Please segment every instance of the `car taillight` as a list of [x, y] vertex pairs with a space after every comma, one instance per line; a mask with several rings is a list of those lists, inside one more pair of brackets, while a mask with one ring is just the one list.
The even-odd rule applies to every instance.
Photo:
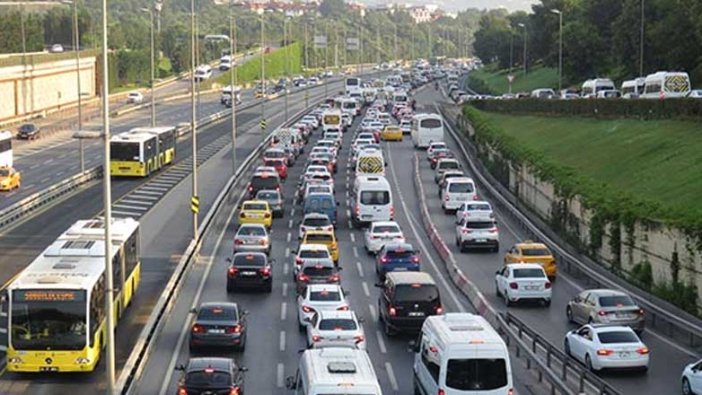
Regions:
[[511, 282], [509, 285], [511, 289], [518, 289], [518, 283], [515, 282]]
[[310, 277], [302, 273], [298, 276], [298, 280], [304, 282], [305, 282], [309, 281]]
[[340, 276], [338, 274], [334, 274], [329, 277], [329, 281], [334, 282], [338, 282], [340, 280]]
[[389, 261], [390, 260], [386, 257], [388, 256], [383, 256], [381, 259], [381, 263], [388, 263]]
[[266, 267], [262, 269], [261, 268], [260, 273], [265, 277], [267, 277], [271, 275], [271, 269], [270, 267]]
[[637, 353], [641, 355], [645, 355], [649, 354], [650, 350], [646, 347], [641, 347], [636, 350]]
[[608, 356], [613, 354], [613, 350], [609, 349], [598, 349], [597, 351], [597, 355], [602, 356]]
[[240, 213], [240, 218], [246, 218], [246, 214], [243, 212]]
[[438, 395], [445, 395], [445, 391], [443, 389], [439, 389], [438, 391]]
[[304, 261], [302, 261], [304, 260], [298, 257], [296, 257], [295, 260], [295, 264], [298, 265], [302, 265]]
[[397, 315], [397, 311], [395, 307], [393, 306], [389, 306], [388, 309], [388, 314], [393, 317]]
[[235, 239], [234, 242], [235, 245], [243, 245], [244, 243], [244, 241], [237, 239]]
[[498, 229], [496, 227], [492, 227], [494, 228], [489, 229], [489, 233], [493, 233], [493, 234], [498, 232]]
[[253, 191], [253, 186], [251, 185], [248, 186], [248, 190], [249, 192]]
[[241, 331], [241, 327], [240, 325], [237, 325], [233, 326], [228, 326], [226, 329], [226, 333], [230, 334], [234, 334], [242, 332]]
[[390, 218], [393, 219], [395, 214], [395, 211], [394, 206], [391, 206], [390, 209]]
[[348, 305], [344, 305], [339, 307], [338, 306], [337, 311], [349, 311], [349, 307]]
[[363, 342], [365, 339], [366, 338], [362, 335], [358, 335], [354, 337], [354, 339], [356, 344]]
[[178, 390], [178, 395], [188, 395], [186, 390], [185, 387], [179, 387]]
[[261, 239], [259, 242], [260, 245], [265, 245], [267, 244], [267, 240], [265, 239]]
[[322, 340], [323, 338], [322, 336], [318, 335], [313, 335], [312, 339], [314, 343], [315, 342], [318, 342]]
[[610, 312], [602, 310], [601, 310], [596, 313], [600, 316], [605, 316], [609, 314], [610, 314]]
[[552, 285], [552, 283], [547, 281], [545, 284], [545, 288], [548, 289], [550, 289]]
[[205, 330], [204, 326], [196, 324], [194, 325], [193, 325], [191, 330], [193, 334], [194, 333], [201, 333], [205, 332]]
[[234, 267], [230, 267], [228, 270], [228, 273], [229, 277], [235, 277], [238, 273], [238, 269]]
[[308, 313], [310, 313], [314, 311], [310, 306], [304, 305], [302, 307], [303, 312]]
[[415, 255], [414, 257], [413, 255], [411, 259], [412, 263], [419, 263], [419, 257]]
[[638, 315], [643, 316], [644, 314], [644, 310], [642, 309], [638, 309], [637, 312]]
[[271, 214], [269, 213], [265, 213], [264, 216], [264, 218], [270, 218]]
[[436, 306], [435, 307], [435, 313], [439, 315], [443, 314], [444, 310], [442, 306], [440, 305]]
[[463, 234], [468, 234], [472, 233], [472, 230], [471, 229], [463, 228], [462, 231]]
[[475, 201], [479, 200], [479, 198], [477, 194], [476, 193], [473, 197], [474, 202]]
[[230, 389], [229, 395], [240, 395], [240, 392], [239, 387], [235, 387]]
[[444, 198], [444, 201], [449, 201], [449, 197], [448, 193], [447, 193]]

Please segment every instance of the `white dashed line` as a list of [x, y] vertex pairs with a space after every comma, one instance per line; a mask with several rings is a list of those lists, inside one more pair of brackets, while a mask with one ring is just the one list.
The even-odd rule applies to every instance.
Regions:
[[363, 280], [362, 285], [363, 291], [366, 296], [366, 297], [370, 297], [370, 293], [369, 288], [366, 282], [364, 281]]
[[286, 282], [285, 281], [282, 285], [282, 295], [283, 297], [287, 297], [288, 289], [288, 283]]
[[364, 271], [362, 266], [360, 262], [361, 261], [356, 261], [356, 263], [357, 269], [359, 273], [359, 277], [363, 278], [364, 276]]
[[284, 352], [286, 348], [286, 333], [285, 331], [281, 331], [280, 333], [279, 342], [279, 350], [282, 352]]
[[296, 215], [295, 214], [295, 208], [292, 208], [290, 214], [292, 216]]
[[347, 217], [350, 217], [351, 215], [350, 209], [349, 211], [347, 208], [346, 213]]
[[391, 386], [394, 391], [398, 391], [399, 387], [392, 366], [389, 362], [385, 362], [385, 366]]
[[350, 236], [351, 242], [355, 243], [355, 235], [354, 233], [350, 233]]
[[356, 258], [360, 257], [359, 256], [358, 251], [356, 246], [354, 246], [353, 249], [353, 253]]
[[290, 219], [288, 225], [289, 229], [292, 229], [293, 225], [293, 221], [294, 220]]
[[383, 354], [385, 354], [387, 353], [387, 349], [384, 341], [382, 333], [380, 331], [376, 331], [376, 335], [379, 345], [380, 352]]
[[287, 243], [290, 243], [292, 235], [291, 236], [291, 232], [288, 232], [286, 237]]
[[[285, 251], [285, 258], [289, 258], [290, 254], [290, 248], [286, 248]], [[289, 233], [288, 236], [290, 235]]]
[[289, 271], [289, 267], [287, 262], [285, 263], [284, 263], [283, 267], [283, 271], [284, 275], [287, 275]]
[[378, 320], [377, 311], [376, 313], [375, 307], [373, 304], [369, 304], [369, 308], [373, 322], [377, 322]]
[[278, 363], [277, 366], [277, 383], [276, 383], [278, 388], [282, 388], [284, 385], [284, 366], [282, 363]]
[[281, 312], [280, 317], [281, 321], [285, 321], [287, 316], [287, 302], [282, 302], [281, 305]]

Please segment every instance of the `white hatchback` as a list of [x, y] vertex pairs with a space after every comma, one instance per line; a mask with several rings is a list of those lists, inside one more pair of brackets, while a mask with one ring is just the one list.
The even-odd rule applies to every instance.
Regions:
[[456, 222], [457, 224], [463, 219], [469, 218], [473, 220], [494, 220], [495, 217], [493, 209], [490, 203], [486, 201], [469, 201], [461, 204], [461, 205], [456, 212]]
[[537, 264], [523, 263], [505, 265], [502, 269], [497, 271], [495, 278], [496, 294], [502, 296], [507, 306], [510, 306], [512, 303], [527, 300], [541, 300], [546, 306], [550, 306], [552, 294], [552, 284], [548, 279], [541, 265]]
[[583, 363], [589, 369], [593, 371], [599, 371], [603, 369], [640, 369], [644, 371], [648, 369], [650, 352], [648, 348], [630, 327], [601, 324], [589, 324], [568, 332], [565, 337], [564, 344], [564, 350], [566, 354]]
[[304, 331], [314, 313], [324, 310], [333, 311], [344, 311], [349, 310], [349, 305], [344, 291], [339, 284], [309, 284], [306, 288], [303, 294], [299, 295], [297, 299], [298, 311], [298, 321], [300, 331]]
[[385, 244], [392, 242], [404, 243], [405, 239], [404, 235], [398, 224], [394, 221], [377, 221], [371, 223], [364, 233], [365, 247], [366, 251], [370, 254], [375, 254], [382, 249]]
[[346, 347], [350, 346], [365, 350], [366, 348], [366, 339], [363, 327], [353, 311], [328, 311], [322, 310], [313, 314], [307, 325], [307, 343], [309, 348], [336, 347]]

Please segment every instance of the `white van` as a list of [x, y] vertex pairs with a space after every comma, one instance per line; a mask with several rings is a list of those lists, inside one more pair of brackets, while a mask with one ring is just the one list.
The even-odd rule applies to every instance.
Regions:
[[359, 152], [358, 152], [355, 171], [356, 176], [363, 175], [378, 175], [385, 176], [385, 168], [386, 164], [381, 150], [364, 150]]
[[358, 102], [355, 98], [348, 97], [340, 99], [339, 104], [340, 102], [340, 108], [343, 113], [347, 113], [354, 117], [360, 114], [360, 110], [361, 110], [360, 106]]
[[221, 71], [225, 71], [229, 70], [232, 66], [232, 57], [229, 55], [225, 55], [220, 58], [219, 70]]
[[621, 88], [622, 98], [628, 99], [641, 97], [639, 96], [643, 94], [645, 86], [645, 78], [640, 77], [633, 80], [627, 80], [622, 83]]
[[295, 376], [286, 377], [286, 387], [294, 391], [294, 395], [353, 395], [357, 394], [370, 395], [383, 395], [371, 361], [366, 351], [350, 348], [329, 347], [325, 348], [305, 350], [300, 359], [297, 372]]
[[420, 394], [429, 395], [439, 394], [450, 395], [504, 395], [513, 393], [513, 382], [509, 354], [506, 344], [490, 324], [481, 316], [468, 313], [447, 313], [428, 317], [424, 322], [418, 343], [414, 345], [414, 362], [413, 366], [414, 386]]
[[587, 98], [596, 98], [598, 92], [602, 90], [615, 90], [616, 88], [612, 80], [605, 78], [596, 78], [585, 81], [582, 86], [581, 93], [582, 97]]
[[354, 185], [354, 200], [352, 218], [355, 225], [360, 226], [375, 221], [389, 221], [394, 219], [394, 209], [390, 184], [384, 176], [357, 176]]
[[411, 125], [411, 137], [415, 149], [421, 149], [428, 148], [431, 142], [439, 142], [444, 141], [444, 124], [441, 116], [437, 114], [418, 114], [413, 117]]
[[326, 131], [332, 129], [340, 130], [343, 129], [342, 120], [342, 112], [337, 109], [327, 109], [322, 114], [322, 123], [323, 131]]
[[531, 92], [531, 98], [544, 99], [551, 99], [556, 97], [556, 94], [554, 90], [549, 88], [544, 88], [540, 89], [536, 89]]
[[471, 201], [478, 200], [478, 197], [475, 184], [472, 178], [466, 177], [457, 177], [448, 179], [445, 186], [441, 191], [441, 195], [442, 207], [445, 213], [458, 209], [461, 205], [467, 201]]
[[195, 81], [203, 81], [208, 79], [212, 77], [212, 70], [211, 66], [205, 64], [197, 67], [194, 76]]
[[645, 85], [644, 92], [640, 98], [655, 99], [680, 98], [687, 97], [691, 90], [691, 85], [689, 75], [685, 72], [668, 72], [663, 71], [648, 75], [645, 79]]
[[408, 94], [404, 91], [398, 90], [394, 92], [393, 92], [391, 105], [392, 104], [393, 105], [400, 103], [408, 103], [409, 99]]

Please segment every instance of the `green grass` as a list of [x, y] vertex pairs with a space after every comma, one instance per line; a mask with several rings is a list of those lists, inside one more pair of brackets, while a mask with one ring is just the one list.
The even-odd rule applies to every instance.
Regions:
[[678, 210], [702, 212], [702, 163], [699, 159], [702, 151], [702, 124], [693, 122], [677, 121], [602, 120], [582, 118], [527, 116], [517, 116], [483, 112], [484, 116], [494, 125], [515, 138], [527, 147], [544, 153], [547, 158], [576, 170], [580, 174], [624, 191]]
[[[280, 48], [264, 55], [265, 63], [265, 75], [268, 80], [281, 77], [286, 74], [286, 55], [288, 52], [290, 57], [288, 67], [291, 75], [299, 74], [301, 72], [302, 46], [300, 43], [294, 43], [286, 47]], [[261, 75], [261, 55], [257, 55], [242, 65], [238, 66], [237, 73], [237, 78], [238, 84], [242, 84], [254, 82], [260, 79]], [[203, 85], [203, 89], [207, 89], [214, 84], [218, 84], [222, 86], [229, 85], [230, 81], [230, 73], [224, 73], [215, 79], [208, 81]]]
[[[514, 69], [512, 74], [516, 77], [513, 82], [512, 89], [512, 93], [523, 92], [530, 92], [535, 89], [542, 88], [557, 88], [558, 84], [558, 74], [557, 69], [539, 66], [535, 66], [529, 70], [525, 78], [523, 69]], [[482, 69], [471, 72], [471, 78], [479, 80], [484, 87], [494, 94], [503, 94], [509, 92], [509, 84], [507, 77], [509, 70], [496, 70], [494, 66], [487, 66]]]

